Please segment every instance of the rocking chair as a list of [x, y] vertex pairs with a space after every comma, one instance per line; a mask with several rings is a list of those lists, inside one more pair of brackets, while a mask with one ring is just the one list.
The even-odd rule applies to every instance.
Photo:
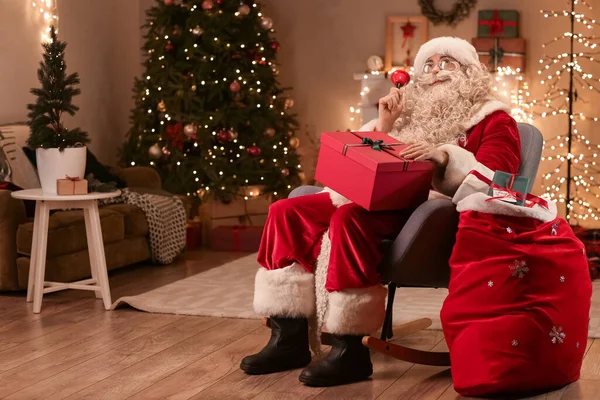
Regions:
[[[427, 328], [433, 323], [430, 318], [424, 318], [394, 327], [392, 325], [393, 305], [396, 288], [407, 287], [448, 288], [450, 274], [449, 261], [458, 227], [458, 212], [450, 199], [434, 199], [425, 202], [415, 210], [395, 240], [389, 242], [389, 249], [380, 267], [383, 283], [388, 285], [388, 295], [385, 320], [381, 332], [381, 337], [366, 336], [362, 339], [364, 345], [374, 350], [404, 361], [425, 365], [450, 366], [449, 352], [432, 352], [422, 351], [387, 342], [396, 333], [400, 338]], [[536, 176], [541, 156], [543, 141], [540, 131], [531, 125], [520, 123], [518, 127], [521, 141], [521, 164], [518, 174], [529, 178], [532, 186]], [[289, 197], [295, 197], [318, 193], [322, 188], [311, 186], [305, 186], [294, 189]], [[325, 345], [330, 343], [329, 334], [323, 332], [322, 341]], [[269, 321], [265, 318], [264, 322], [268, 327]]]

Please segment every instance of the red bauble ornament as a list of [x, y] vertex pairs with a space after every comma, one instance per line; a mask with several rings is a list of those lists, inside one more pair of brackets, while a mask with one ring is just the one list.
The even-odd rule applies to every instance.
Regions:
[[264, 58], [260, 58], [258, 62], [258, 64], [262, 65], [266, 65], [267, 63], [266, 59]]
[[279, 42], [274, 40], [270, 44], [271, 49], [277, 52], [280, 50], [280, 46]]
[[173, 5], [174, 4], [174, 0], [164, 0], [164, 5], [169, 6]]
[[288, 168], [284, 168], [281, 170], [282, 174], [282, 175], [287, 176], [291, 175], [290, 174], [290, 172]]
[[224, 1], [225, 0], [216, 0], [216, 3], [220, 5], [222, 5]]
[[173, 51], [174, 47], [172, 43], [167, 43], [165, 46], [165, 50], [169, 52]]
[[232, 141], [233, 139], [231, 135], [230, 131], [226, 130], [222, 130], [217, 134], [218, 140], [219, 142], [223, 143]]
[[409, 83], [411, 78], [410, 77], [409, 73], [403, 70], [395, 70], [391, 75], [390, 77], [392, 81], [397, 88], [401, 88]]
[[236, 53], [232, 54], [232, 59], [237, 60], [237, 59], [241, 59], [241, 55], [239, 53]]
[[202, 8], [205, 10], [211, 10], [214, 6], [214, 4], [212, 0], [204, 0], [202, 3]]
[[236, 93], [240, 91], [241, 87], [240, 83], [236, 80], [231, 83], [229, 87], [232, 92]]
[[254, 146], [249, 147], [247, 150], [248, 154], [253, 157], [257, 157], [261, 155], [262, 151], [259, 147], [254, 145]]

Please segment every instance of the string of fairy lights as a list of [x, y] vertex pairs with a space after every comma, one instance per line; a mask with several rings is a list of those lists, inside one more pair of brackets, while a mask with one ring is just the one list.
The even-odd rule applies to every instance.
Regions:
[[[540, 84], [546, 87], [544, 98], [539, 100], [528, 100], [528, 93], [520, 99], [519, 105], [523, 112], [532, 118], [544, 119], [559, 116], [565, 116], [570, 127], [566, 132], [544, 141], [544, 150], [551, 155], [545, 155], [541, 160], [551, 164], [551, 169], [543, 177], [543, 187], [550, 198], [566, 205], [567, 219], [571, 222], [600, 221], [600, 209], [590, 203], [592, 198], [600, 198], [599, 186], [594, 176], [600, 173], [600, 168], [597, 163], [600, 146], [580, 131], [579, 123], [597, 123], [599, 118], [574, 111], [573, 107], [577, 101], [600, 92], [600, 80], [584, 70], [582, 63], [600, 63], [598, 56], [600, 52], [596, 50], [600, 37], [576, 32], [577, 29], [590, 30], [600, 25], [596, 20], [587, 18], [584, 13], [576, 12], [575, 8], [579, 3], [592, 10], [589, 4], [581, 0], [570, 0], [571, 10], [558, 11], [540, 10], [544, 18], [559, 18], [564, 17], [572, 19], [573, 31], [569, 30], [545, 43], [542, 48], [565, 41], [573, 42], [573, 49], [553, 56], [545, 53], [539, 61], [540, 66], [537, 73], [540, 78]], [[572, 99], [568, 96], [573, 93]]]
[[38, 0], [31, 3], [31, 4], [36, 14], [38, 13], [39, 16], [43, 22], [42, 30], [40, 34], [41, 41], [44, 43], [51, 42], [50, 31], [53, 24], [57, 33], [58, 31], [58, 11], [57, 0]]
[[[193, 73], [188, 75], [194, 82], [189, 88], [194, 93], [199, 86], [220, 85], [229, 83], [229, 89], [234, 93], [238, 93], [242, 87], [250, 93], [260, 94], [265, 90], [260, 80], [256, 78], [256, 72], [254, 68], [248, 72], [238, 69], [219, 79], [211, 80], [206, 79], [196, 82]], [[212, 128], [214, 119], [210, 112], [204, 114], [209, 116], [207, 121], [197, 121], [189, 122], [183, 127], [183, 131], [188, 138], [195, 137], [198, 131], [204, 131], [220, 140], [225, 134], [229, 143], [238, 144], [238, 133], [232, 128], [218, 131]], [[237, 152], [222, 145], [214, 145], [206, 150], [205, 160], [213, 168], [213, 160], [219, 158], [229, 158], [229, 164], [233, 164], [242, 156], [241, 152], [261, 152], [256, 143], [251, 146], [238, 145]], [[285, 176], [289, 175], [289, 162], [286, 157], [291, 149], [299, 148], [300, 141], [293, 131], [287, 132], [288, 144], [281, 141], [273, 145], [273, 149], [283, 149], [283, 160], [272, 159], [273, 165], [281, 168], [281, 173]], [[268, 102], [261, 101], [262, 97], [256, 96], [254, 107], [258, 108], [267, 107], [271, 110], [275, 108], [274, 102], [283, 100], [283, 109], [288, 110], [294, 106], [294, 101], [290, 96], [280, 100], [276, 94], [268, 97]], [[215, 6], [212, 0], [204, 0], [200, 6], [181, 3], [181, 6], [188, 7], [190, 12], [215, 12], [222, 15], [223, 9], [214, 10]], [[142, 102], [154, 95], [160, 96], [161, 86], [153, 86], [152, 77], [148, 74], [144, 81], [147, 85], [143, 91]], [[159, 113], [161, 126], [173, 118], [168, 112], [165, 104], [162, 100], [155, 111], [152, 107], [147, 108], [147, 114]], [[277, 65], [265, 57], [257, 56], [252, 62], [252, 66], [269, 65], [275, 77], [280, 74]], [[166, 140], [164, 134], [159, 134], [157, 143], [149, 149], [150, 156], [155, 146], [159, 153], [169, 156], [171, 152], [165, 144]], [[241, 189], [245, 200], [262, 195], [260, 186], [246, 186]], [[254, 49], [257, 55], [265, 51], [264, 44], [254, 43], [253, 47], [251, 41], [237, 45], [240, 51]], [[255, 14], [260, 18], [260, 24], [267, 32], [274, 33], [272, 19], [259, 12]], [[188, 196], [202, 197], [211, 190], [211, 186], [201, 185], [199, 177], [193, 179], [200, 184], [196, 192], [187, 192]], [[149, 49], [147, 63], [161, 62], [161, 69], [165, 68], [165, 55], [153, 56], [155, 49]], [[250, 7], [257, 8], [257, 3], [251, 5], [241, 4], [234, 16], [242, 18], [251, 13]], [[169, 34], [153, 37], [156, 42], [166, 41], [165, 50], [169, 52], [172, 48]], [[188, 29], [196, 38], [206, 34], [201, 26]], [[194, 56], [194, 51], [199, 45], [195, 43], [185, 50], [187, 60]], [[230, 43], [224, 43], [216, 36], [212, 38], [215, 44], [221, 44], [230, 50], [234, 46]], [[268, 138], [276, 135], [275, 128], [267, 128], [263, 134]], [[268, 43], [275, 52], [279, 49], [279, 43], [273, 40]], [[202, 62], [215, 62], [215, 57], [203, 55]], [[157, 128], [142, 129], [144, 134], [156, 133]], [[183, 33], [176, 26], [170, 35], [179, 35]], [[141, 133], [137, 138], [140, 145], [143, 138]], [[217, 172], [220, 177], [225, 177], [223, 170]], [[183, 162], [177, 161], [175, 166], [180, 167]], [[164, 0], [166, 5], [170, 5], [172, 1]], [[281, 116], [287, 115], [285, 111], [280, 111]], [[301, 171], [302, 165], [298, 164], [296, 168]], [[135, 161], [130, 161], [131, 166], [136, 166]], [[261, 32], [257, 32], [257, 37], [261, 39]], [[266, 176], [261, 176], [259, 180], [264, 181]], [[197, 175], [198, 171], [192, 170], [193, 175]], [[180, 116], [180, 120], [186, 120], [185, 116]], [[264, 157], [259, 164], [266, 163]], [[149, 165], [155, 165], [155, 161], [150, 161]], [[226, 186], [221, 186], [220, 190], [226, 190]], [[183, 152], [183, 157], [188, 157], [187, 153]], [[198, 143], [194, 142], [194, 147], [198, 147]], [[245, 179], [245, 184], [249, 184], [249, 180]], [[291, 184], [287, 186], [288, 190], [292, 188]], [[155, 24], [149, 21], [151, 27]], [[233, 175], [234, 181], [238, 177]], [[277, 191], [272, 194], [278, 196]], [[215, 67], [213, 73], [217, 72]]]

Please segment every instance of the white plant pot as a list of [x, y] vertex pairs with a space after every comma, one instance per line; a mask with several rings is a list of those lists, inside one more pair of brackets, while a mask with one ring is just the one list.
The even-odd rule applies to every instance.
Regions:
[[57, 194], [57, 179], [64, 179], [68, 176], [73, 178], [77, 177], [83, 180], [86, 166], [86, 147], [78, 147], [76, 148], [65, 148], [62, 152], [56, 148], [44, 149], [39, 147], [36, 151], [36, 156], [38, 173], [43, 192], [50, 194]]

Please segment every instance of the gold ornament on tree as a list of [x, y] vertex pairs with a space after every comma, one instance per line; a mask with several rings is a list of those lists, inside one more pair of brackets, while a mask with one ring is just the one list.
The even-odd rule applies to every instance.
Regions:
[[273, 20], [269, 17], [263, 17], [261, 21], [261, 26], [266, 30], [270, 30], [273, 26]]
[[198, 90], [197, 89], [197, 87], [195, 84], [191, 86], [191, 90], [194, 91]]
[[149, 149], [148, 152], [151, 159], [157, 159], [161, 157], [162, 155], [162, 151], [161, 147], [157, 144], [153, 144]]
[[196, 27], [191, 30], [194, 36], [198, 36], [202, 35], [204, 31], [203, 30], [198, 24]]
[[238, 13], [242, 16], [247, 16], [250, 12], [251, 11], [249, 6], [245, 4], [242, 4], [238, 9]]
[[161, 100], [158, 104], [157, 109], [160, 112], [166, 112], [167, 109], [166, 106], [165, 102]]
[[295, 104], [293, 99], [291, 98], [287, 98], [284, 103], [284, 105], [285, 109], [289, 109], [293, 107], [294, 105]]
[[192, 124], [186, 124], [184, 127], [184, 134], [189, 138], [194, 137], [192, 136], [196, 135], [197, 131], [198, 128], [196, 124], [190, 123]]
[[275, 129], [273, 128], [267, 128], [265, 131], [265, 135], [269, 137], [273, 137], [276, 133]]
[[290, 147], [294, 148], [295, 149], [299, 147], [300, 143], [300, 142], [299, 138], [295, 137], [291, 137], [289, 141]]
[[231, 140], [235, 140], [237, 139], [239, 135], [238, 132], [232, 129], [229, 130], [229, 131], [231, 139]]

